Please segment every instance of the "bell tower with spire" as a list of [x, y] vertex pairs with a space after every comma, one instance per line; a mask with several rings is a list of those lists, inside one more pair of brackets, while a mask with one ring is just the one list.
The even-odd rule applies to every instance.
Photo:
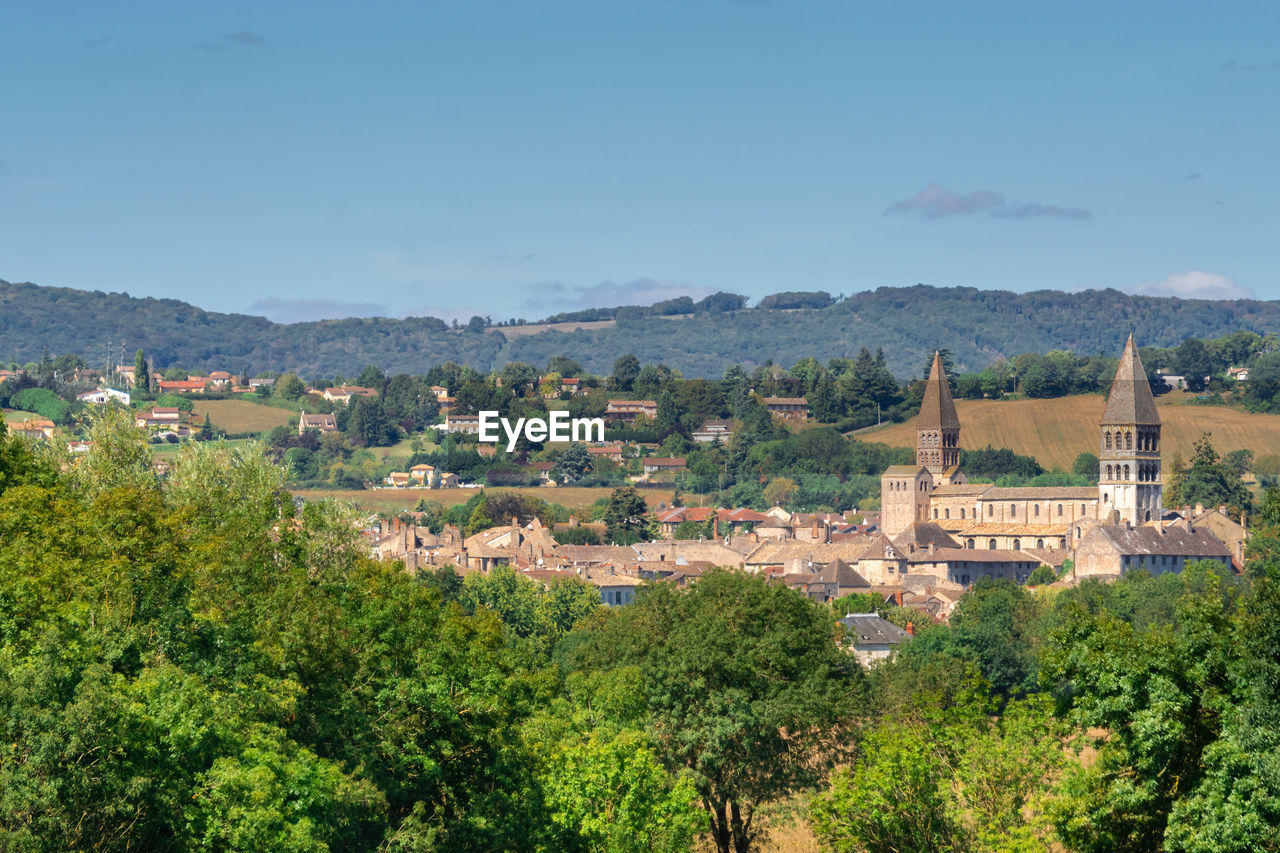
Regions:
[[1161, 422], [1136, 345], [1131, 334], [1120, 359], [1100, 426], [1099, 518], [1105, 521], [1113, 511], [1118, 512], [1120, 522], [1136, 525], [1159, 520], [1162, 509], [1162, 479], [1160, 450]]
[[949, 470], [954, 477], [958, 469], [960, 424], [939, 351], [935, 351], [929, 377], [926, 383], [917, 425], [916, 464], [928, 469], [936, 481], [949, 481], [944, 475]]

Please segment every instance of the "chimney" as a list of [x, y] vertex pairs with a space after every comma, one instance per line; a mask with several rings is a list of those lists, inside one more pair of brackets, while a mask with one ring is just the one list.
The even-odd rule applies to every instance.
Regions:
[[818, 521], [815, 519], [812, 524], [811, 537], [811, 541], [818, 542]]
[[1197, 503], [1195, 506], [1195, 514], [1197, 517], [1204, 513], [1204, 508], [1202, 503]]
[[511, 526], [516, 528], [520, 527], [517, 516], [513, 515], [511, 518]]
[[903, 592], [900, 590], [894, 594], [897, 606], [901, 607], [904, 606], [903, 601]]
[[568, 520], [568, 524], [570, 528], [575, 528], [579, 526], [580, 522], [576, 515], [571, 515]]
[[915, 636], [915, 631], [914, 622], [908, 621], [905, 627], [906, 634], [909, 636]]
[[719, 538], [719, 520], [718, 511], [716, 511], [713, 516], [713, 539], [718, 540]]
[[824, 529], [824, 537], [823, 542], [828, 544], [831, 542], [832, 530], [832, 525], [829, 518]]

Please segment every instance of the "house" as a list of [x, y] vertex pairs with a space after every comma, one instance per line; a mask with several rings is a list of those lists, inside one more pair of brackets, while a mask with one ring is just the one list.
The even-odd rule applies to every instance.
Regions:
[[1249, 374], [1249, 367], [1229, 367], [1227, 371], [1228, 377], [1240, 382], [1247, 381]]
[[650, 400], [611, 400], [607, 405], [604, 416], [606, 420], [621, 421], [632, 424], [638, 417], [646, 417], [654, 420], [657, 416], [657, 402]]
[[787, 421], [803, 423], [809, 418], [809, 408], [807, 399], [801, 397], [795, 398], [767, 397], [762, 401], [770, 413]]
[[551, 472], [557, 466], [555, 462], [544, 461], [531, 463], [529, 467], [533, 470], [537, 472], [543, 481], [552, 481], [551, 476]]
[[104, 404], [114, 400], [126, 407], [130, 405], [131, 397], [129, 393], [110, 388], [105, 388], [94, 391], [86, 392], [77, 396], [78, 400], [90, 404]]
[[1188, 563], [1200, 560], [1214, 560], [1226, 567], [1232, 566], [1231, 550], [1207, 527], [1191, 523], [1182, 525], [1131, 526], [1126, 524], [1097, 524], [1085, 532], [1077, 548], [1073, 573], [1075, 577], [1095, 576], [1118, 577], [1129, 571], [1144, 570], [1154, 575], [1181, 571]]
[[262, 387], [273, 388], [276, 381], [274, 378], [253, 378], [248, 380], [247, 386], [256, 391], [257, 389]]
[[981, 578], [1003, 579], [1021, 584], [1025, 582], [1041, 561], [1031, 554], [1022, 551], [936, 547], [931, 546], [907, 555], [907, 573], [915, 575], [928, 575], [963, 586], [969, 586]]
[[135, 417], [135, 425], [139, 428], [154, 428], [176, 430], [182, 424], [184, 412], [175, 407], [154, 407], [150, 410], [138, 413]]
[[673, 472], [686, 470], [686, 457], [644, 457], [642, 461], [642, 469], [645, 475], [650, 475], [663, 472]]
[[898, 646], [910, 639], [911, 633], [891, 623], [874, 613], [848, 614], [838, 622], [845, 628], [845, 643], [851, 649], [861, 664], [868, 667], [875, 663], [890, 658], [896, 651]]
[[462, 482], [458, 475], [448, 472], [439, 474], [437, 485], [438, 488], [458, 488], [462, 486]]
[[561, 392], [570, 394], [575, 397], [580, 396], [586, 393], [586, 389], [582, 387], [580, 378], [574, 377], [567, 377], [562, 379], [561, 384]]
[[157, 380], [156, 384], [160, 393], [185, 394], [204, 394], [206, 389], [206, 380], [201, 377], [194, 377], [186, 380]]
[[390, 472], [384, 480], [384, 484], [390, 487], [397, 488], [407, 488], [410, 484], [410, 474], [407, 472]]
[[449, 397], [449, 392], [446, 387], [438, 385], [430, 385], [430, 390], [435, 396], [438, 402], [442, 402]]
[[348, 404], [351, 398], [355, 396], [368, 397], [377, 397], [379, 392], [374, 389], [365, 387], [345, 384], [337, 387], [329, 387], [323, 390], [321, 396], [328, 401]]
[[25, 375], [25, 370], [16, 370], [0, 369], [0, 383], [10, 379], [16, 379]]
[[419, 486], [432, 487], [435, 483], [435, 467], [425, 464], [418, 464], [410, 468], [409, 473], [411, 479]]
[[1186, 381], [1184, 375], [1178, 375], [1157, 371], [1157, 378], [1162, 382], [1170, 389], [1177, 390], [1186, 388]]
[[92, 447], [92, 442], [85, 440], [73, 440], [68, 442], [67, 447], [69, 453], [76, 454], [87, 453]]
[[445, 416], [443, 424], [437, 427], [438, 431], [449, 433], [463, 433], [478, 434], [480, 430], [480, 419], [478, 415], [469, 415], [455, 414], [451, 412]]
[[335, 415], [323, 413], [317, 414], [309, 414], [302, 412], [299, 418], [298, 435], [303, 435], [309, 431], [316, 431], [322, 433], [335, 432], [338, 428]]
[[731, 436], [731, 423], [726, 420], [713, 419], [706, 422], [697, 430], [691, 433], [691, 437], [695, 442], [704, 443], [713, 443], [717, 441], [723, 444], [728, 442]]
[[235, 378], [229, 372], [220, 370], [211, 372], [208, 377], [209, 384], [213, 387], [219, 389], [225, 389], [232, 385]]
[[587, 451], [590, 456], [606, 458], [618, 464], [622, 464], [625, 460], [624, 452], [627, 446], [621, 442], [613, 442], [608, 444], [588, 446]]
[[8, 431], [11, 435], [29, 438], [50, 438], [54, 434], [55, 424], [50, 420], [42, 418], [33, 418], [25, 421], [15, 421], [7, 424]]

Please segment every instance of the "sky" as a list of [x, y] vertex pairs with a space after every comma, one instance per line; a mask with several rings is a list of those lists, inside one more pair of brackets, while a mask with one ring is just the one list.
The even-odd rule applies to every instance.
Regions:
[[0, 280], [182, 299], [210, 310], [258, 313], [280, 321], [368, 315], [503, 319], [728, 290], [754, 298], [782, 290], [823, 290], [838, 294], [919, 283], [1011, 290], [1108, 288], [1186, 297], [1280, 299], [1280, 3], [1014, 3], [673, 0], [490, 2], [14, 2], [0, 12]]

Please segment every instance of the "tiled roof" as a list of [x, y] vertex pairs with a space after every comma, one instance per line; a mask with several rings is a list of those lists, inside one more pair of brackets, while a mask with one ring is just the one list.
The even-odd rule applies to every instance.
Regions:
[[1160, 425], [1161, 422], [1136, 345], [1131, 334], [1120, 358], [1116, 374], [1109, 394], [1101, 424], [1112, 424]]
[[939, 352], [935, 351], [930, 373], [925, 388], [919, 415], [916, 422], [917, 429], [959, 429], [960, 425], [959, 419], [942, 364]]
[[1230, 559], [1229, 549], [1208, 528], [1194, 527], [1189, 531], [1184, 527], [1172, 526], [1162, 529], [1144, 526], [1131, 528], [1124, 525], [1098, 525], [1092, 529], [1113, 543], [1121, 554], [1134, 555], [1167, 555]]
[[856, 645], [867, 644], [896, 644], [905, 641], [909, 635], [904, 630], [874, 613], [867, 614], [850, 614], [838, 621], [845, 627]]

